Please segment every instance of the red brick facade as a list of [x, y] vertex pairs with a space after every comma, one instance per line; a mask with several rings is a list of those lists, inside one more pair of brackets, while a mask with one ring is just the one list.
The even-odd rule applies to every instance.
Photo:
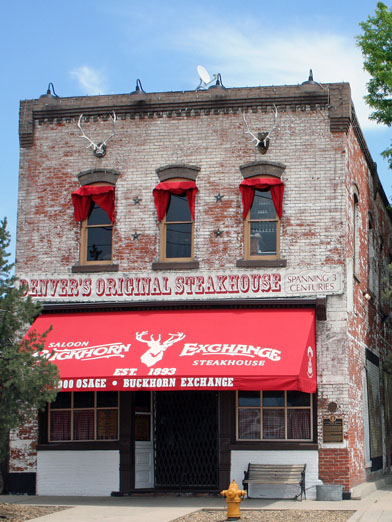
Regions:
[[[74, 218], [70, 193], [80, 187], [79, 175], [88, 171], [99, 176], [106, 172], [116, 173], [116, 216], [113, 234], [113, 270], [123, 275], [153, 277], [166, 272], [160, 263], [160, 235], [152, 193], [159, 181], [156, 170], [166, 166], [192, 166], [198, 168], [194, 250], [198, 268], [183, 267], [177, 272], [185, 278], [202, 277], [224, 270], [239, 274], [276, 272], [285, 277], [286, 270], [334, 271], [343, 274], [343, 291], [329, 292], [297, 288], [292, 295], [277, 295], [271, 288], [259, 299], [326, 298], [326, 321], [317, 321], [317, 357], [318, 377], [316, 437], [314, 442], [318, 450], [318, 479], [326, 483], [342, 484], [347, 492], [377, 472], [384, 472], [390, 454], [389, 429], [385, 420], [390, 398], [384, 391], [382, 362], [389, 349], [391, 339], [389, 309], [382, 296], [383, 279], [391, 253], [391, 222], [384, 193], [355, 116], [348, 84], [331, 84], [306, 90], [306, 86], [249, 88], [192, 92], [145, 94], [141, 100], [128, 95], [73, 98], [51, 101], [43, 99], [22, 102], [20, 116], [21, 151], [18, 206], [17, 275], [30, 283], [30, 292], [33, 297], [41, 295], [32, 281], [42, 278], [57, 280], [64, 290], [53, 299], [40, 298], [47, 304], [64, 302], [82, 306], [83, 300], [75, 294], [80, 278], [112, 274], [104, 267], [94, 273], [79, 265], [80, 225]], [[242, 180], [241, 167], [255, 163], [264, 171], [282, 164], [282, 179], [285, 184], [279, 263], [244, 263], [244, 233], [239, 185]], [[368, 407], [364, 388], [367, 360], [379, 362], [381, 395], [378, 434], [374, 435], [374, 420], [364, 422]], [[324, 442], [323, 423], [331, 414], [327, 406], [336, 402], [336, 417], [343, 419], [344, 441], [338, 443]], [[77, 123], [81, 114], [84, 132], [95, 141], [102, 141], [111, 134], [112, 124], [109, 117], [115, 111], [115, 136], [108, 142], [105, 157], [97, 158], [81, 136]], [[273, 129], [275, 107], [278, 115], [267, 153], [263, 156], [249, 139], [242, 115], [254, 133]], [[10, 472], [23, 472], [22, 457], [14, 438], [12, 442]], [[113, 281], [107, 300], [128, 301]], [[35, 471], [35, 465], [26, 454], [24, 471]], [[173, 296], [160, 296], [163, 305], [173, 300]], [[381, 441], [381, 455], [374, 447], [374, 441]], [[196, 280], [188, 279], [188, 290]]]

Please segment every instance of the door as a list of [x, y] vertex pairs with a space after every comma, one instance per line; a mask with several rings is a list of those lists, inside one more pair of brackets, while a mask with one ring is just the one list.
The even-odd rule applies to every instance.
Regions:
[[218, 486], [218, 393], [206, 391], [187, 391], [183, 392], [155, 392], [154, 424], [155, 428], [155, 486], [159, 488], [216, 490]]
[[150, 488], [154, 488], [154, 467], [153, 450], [151, 394], [150, 392], [141, 391], [135, 393], [135, 416], [134, 420], [135, 432], [135, 489]]

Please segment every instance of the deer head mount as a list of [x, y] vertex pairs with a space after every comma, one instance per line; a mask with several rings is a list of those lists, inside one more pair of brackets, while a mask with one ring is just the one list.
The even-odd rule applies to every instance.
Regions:
[[78, 123], [78, 126], [82, 133], [79, 137], [85, 138], [91, 143], [86, 147], [87, 149], [91, 147], [93, 148], [93, 154], [98, 158], [102, 158], [106, 153], [106, 145], [115, 134], [115, 129], [116, 115], [113, 111], [113, 116], [109, 115], [112, 121], [112, 133], [105, 141], [97, 143], [93, 142], [85, 133], [81, 125], [83, 114], [80, 115]]
[[258, 149], [261, 154], [266, 154], [269, 147], [270, 142], [270, 138], [272, 137], [276, 127], [277, 121], [278, 111], [276, 106], [274, 103], [274, 124], [271, 130], [263, 132], [258, 132], [256, 135], [250, 131], [248, 124], [246, 120], [244, 111], [242, 114], [244, 122], [246, 126], [245, 134], [249, 134], [252, 138], [252, 142], [254, 142], [254, 144]]

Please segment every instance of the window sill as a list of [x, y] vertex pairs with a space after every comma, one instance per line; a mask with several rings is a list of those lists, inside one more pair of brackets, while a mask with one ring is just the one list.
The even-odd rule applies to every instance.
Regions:
[[281, 267], [287, 267], [287, 259], [277, 259], [273, 260], [263, 259], [241, 259], [236, 261], [236, 267], [268, 267], [272, 268]]
[[72, 273], [88, 273], [109, 272], [115, 272], [119, 271], [119, 265], [117, 264], [96, 264], [92, 265], [76, 265], [72, 266]]
[[57, 442], [38, 444], [37, 447], [37, 451], [64, 451], [91, 450], [118, 450], [120, 447], [120, 441], [71, 441], [69, 442]]
[[295, 441], [251, 441], [237, 441], [228, 447], [231, 450], [249, 451], [256, 450], [283, 450], [281, 451], [288, 450], [286, 451], [297, 450], [295, 451], [301, 450], [318, 451], [318, 444], [313, 442]]
[[187, 269], [199, 269], [199, 261], [160, 261], [158, 262], [152, 262], [152, 270], [166, 270]]

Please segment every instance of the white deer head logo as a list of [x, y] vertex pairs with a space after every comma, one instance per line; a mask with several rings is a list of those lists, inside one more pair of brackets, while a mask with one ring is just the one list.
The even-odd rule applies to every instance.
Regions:
[[149, 348], [141, 357], [141, 362], [143, 362], [147, 367], [151, 367], [161, 360], [162, 360], [164, 352], [171, 346], [175, 343], [183, 339], [185, 336], [184, 334], [179, 332], [175, 334], [169, 334], [170, 336], [167, 340], [161, 343], [161, 336], [159, 333], [158, 339], [154, 339], [152, 333], [150, 336], [150, 340], [144, 339], [143, 338], [144, 335], [148, 334], [148, 330], [140, 333], [136, 332], [136, 339], [147, 344]]

